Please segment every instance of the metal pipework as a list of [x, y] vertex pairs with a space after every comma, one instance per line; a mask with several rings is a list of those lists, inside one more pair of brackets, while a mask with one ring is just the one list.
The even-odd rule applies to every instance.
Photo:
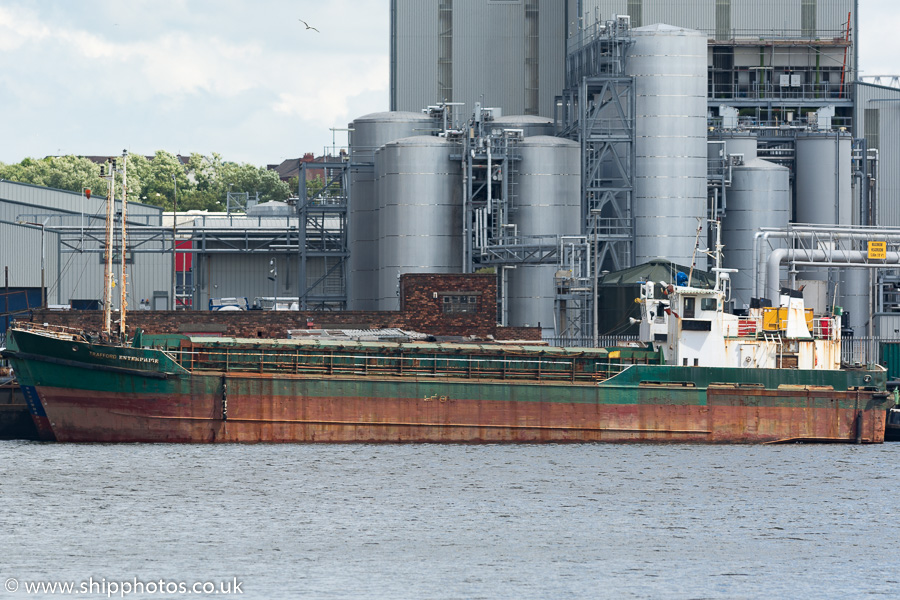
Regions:
[[877, 263], [870, 263], [866, 251], [794, 249], [787, 249], [781, 248], [773, 251], [765, 263], [764, 275], [766, 280], [766, 298], [773, 299], [778, 297], [780, 288], [780, 265], [785, 259], [790, 258], [792, 263], [802, 265], [813, 266], [858, 265], [862, 268], [881, 268], [888, 265], [900, 264], [900, 252], [886, 252], [886, 258]]
[[[895, 229], [855, 227], [844, 227], [838, 228], [809, 225], [792, 226], [787, 230], [761, 230], [756, 233], [754, 239], [754, 255], [757, 259], [756, 266], [757, 270], [754, 274], [754, 296], [760, 297], [759, 289], [760, 281], [766, 281], [767, 291], [769, 287], [768, 281], [773, 277], [769, 266], [772, 261], [771, 256], [764, 263], [759, 260], [760, 249], [759, 245], [762, 241], [770, 239], [814, 239], [820, 236], [826, 236], [832, 240], [864, 241], [877, 240], [900, 244], [900, 229]], [[845, 256], [861, 251], [839, 250], [832, 252], [838, 252]], [[872, 267], [878, 267], [883, 263], [873, 263]], [[795, 250], [794, 253], [807, 252], [806, 250]], [[853, 264], [853, 261], [844, 260], [841, 262]], [[772, 254], [784, 249], [775, 249]], [[776, 265], [776, 272], [780, 265], [780, 261]], [[776, 292], [779, 287], [776, 282], [775, 286]], [[758, 272], [762, 264], [762, 273]]]

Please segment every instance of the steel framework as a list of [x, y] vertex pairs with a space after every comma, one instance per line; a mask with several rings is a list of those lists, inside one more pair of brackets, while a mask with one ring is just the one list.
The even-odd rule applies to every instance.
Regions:
[[[347, 305], [346, 285], [348, 249], [347, 222], [350, 162], [331, 162], [301, 163], [299, 198], [297, 207], [300, 220], [306, 226], [300, 227], [300, 265], [299, 280], [301, 284], [300, 309], [345, 309]], [[310, 282], [307, 275], [308, 260], [313, 257], [321, 257], [325, 263], [324, 273]], [[322, 187], [314, 193], [308, 193], [308, 170], [323, 171]], [[340, 284], [333, 285], [335, 273]]]
[[[626, 74], [626, 60], [629, 49], [634, 42], [630, 34], [629, 17], [619, 18], [587, 27], [569, 41], [566, 64], [566, 87], [558, 102], [557, 125], [561, 135], [581, 143], [582, 207], [585, 244], [571, 246], [569, 259], [560, 254], [559, 272], [566, 275], [559, 282], [557, 305], [558, 324], [565, 324], [565, 337], [585, 337], [590, 330], [595, 341], [597, 333], [595, 300], [597, 280], [601, 272], [620, 270], [634, 265], [634, 221], [632, 207], [634, 188], [636, 96], [633, 77]], [[572, 272], [571, 265], [577, 265], [580, 271]], [[572, 306], [581, 307], [573, 313]], [[581, 257], [573, 260], [572, 253]]]

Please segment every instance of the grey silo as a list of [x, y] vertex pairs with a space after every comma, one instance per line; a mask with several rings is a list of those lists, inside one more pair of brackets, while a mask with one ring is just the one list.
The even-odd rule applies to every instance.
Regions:
[[[796, 222], [801, 223], [850, 226], [858, 223], [852, 195], [851, 168], [851, 158], [852, 142], [849, 134], [843, 132], [798, 134], [796, 140]], [[867, 273], [862, 269], [842, 268], [840, 274], [837, 303], [849, 314], [849, 326], [858, 331], [864, 330], [868, 320], [869, 291]], [[801, 278], [823, 281], [827, 279], [827, 269], [811, 268], [800, 273]]]
[[415, 136], [392, 141], [379, 148], [375, 154], [375, 169], [378, 205], [375, 220], [378, 252], [375, 258], [378, 267], [377, 288], [380, 295], [376, 310], [399, 310], [398, 286], [400, 273], [458, 273], [462, 271], [462, 185], [460, 161], [450, 159], [451, 153], [460, 151], [459, 145], [442, 137]]
[[[629, 52], [626, 74], [634, 76], [636, 101], [635, 177], [633, 207], [635, 223], [635, 264], [660, 257], [682, 264], [690, 264], [697, 236], [698, 223], [705, 230], [706, 207], [707, 151], [706, 135], [707, 39], [701, 32], [661, 24], [633, 29], [631, 33], [635, 41]], [[697, 254], [697, 266], [705, 269], [705, 256]], [[705, 233], [700, 233], [700, 246], [705, 248]]]
[[[577, 142], [550, 136], [526, 137], [520, 144], [521, 161], [518, 171], [518, 194], [515, 210], [511, 211], [510, 222], [516, 225], [518, 234], [528, 244], [528, 236], [543, 236], [533, 238], [534, 242], [554, 243], [556, 236], [578, 234], [581, 230], [580, 167], [580, 146]], [[557, 267], [553, 264], [520, 265], [510, 271], [508, 289], [508, 321], [511, 326], [541, 325], [545, 337], [553, 336], [556, 292], [554, 278]]]
[[[757, 138], [755, 134], [748, 132], [718, 132], [709, 136], [709, 142], [724, 142], [724, 150], [726, 155], [741, 155], [745, 162], [757, 158]], [[722, 146], [719, 144], [709, 144], [710, 159], [713, 155]]]
[[348, 222], [348, 243], [350, 254], [348, 261], [348, 308], [352, 310], [375, 310], [380, 296], [378, 289], [377, 209], [378, 203], [375, 190], [374, 172], [372, 166], [376, 150], [386, 143], [406, 137], [431, 135], [436, 121], [422, 113], [402, 111], [389, 111], [368, 114], [357, 118], [350, 124], [349, 142], [351, 163], [354, 167], [351, 172], [350, 199]]
[[851, 138], [849, 134], [838, 132], [832, 133], [801, 133], [796, 135], [796, 222], [829, 225], [848, 225], [853, 224], [851, 196]]
[[754, 252], [755, 233], [762, 227], [785, 228], [790, 221], [790, 169], [771, 162], [756, 158], [745, 159], [744, 164], [732, 168], [732, 182], [727, 195], [727, 204], [722, 224], [723, 262], [725, 267], [737, 269], [738, 273], [732, 275], [732, 298], [737, 309], [749, 304], [754, 291], [754, 278], [756, 259]]

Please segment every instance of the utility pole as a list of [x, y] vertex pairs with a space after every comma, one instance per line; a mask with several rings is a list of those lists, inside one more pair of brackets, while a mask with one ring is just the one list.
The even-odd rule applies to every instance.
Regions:
[[177, 275], [176, 252], [177, 211], [177, 181], [176, 176], [174, 173], [172, 176], [174, 188], [173, 195], [173, 212], [172, 217], [173, 221], [172, 226], [172, 286], [171, 309], [176, 311], [176, 303], [177, 299], [176, 288]]
[[273, 281], [273, 305], [272, 310], [277, 310], [277, 266], [276, 259], [272, 258], [270, 261], [270, 274], [268, 278]]
[[8, 333], [10, 325], [9, 297], [9, 287], [8, 266], [5, 266], [5, 307], [6, 327], [4, 331]]

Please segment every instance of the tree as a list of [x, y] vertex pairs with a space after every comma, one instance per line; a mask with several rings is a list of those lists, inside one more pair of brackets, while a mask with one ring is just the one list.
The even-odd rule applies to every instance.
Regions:
[[[176, 155], [163, 151], [158, 151], [149, 159], [141, 155], [129, 155], [127, 166], [127, 190], [129, 199], [172, 210], [177, 185], [177, 209], [182, 210], [196, 209], [217, 211], [224, 210], [227, 191], [258, 193], [261, 201], [284, 200], [290, 197], [290, 187], [280, 180], [276, 172], [246, 164], [226, 162], [216, 152], [209, 156], [193, 153], [185, 165]], [[65, 156], [40, 159], [25, 159], [20, 164], [8, 165], [0, 164], [0, 178], [81, 193], [82, 188], [90, 188], [98, 195], [106, 195], [106, 181], [99, 177], [100, 167], [85, 157]]]
[[41, 159], [27, 158], [17, 164], [7, 165], [0, 163], [0, 179], [36, 185], [81, 193], [84, 188], [88, 188], [101, 195], [106, 195], [106, 182], [99, 177], [100, 171], [99, 165], [84, 157], [71, 156], [49, 157]]

